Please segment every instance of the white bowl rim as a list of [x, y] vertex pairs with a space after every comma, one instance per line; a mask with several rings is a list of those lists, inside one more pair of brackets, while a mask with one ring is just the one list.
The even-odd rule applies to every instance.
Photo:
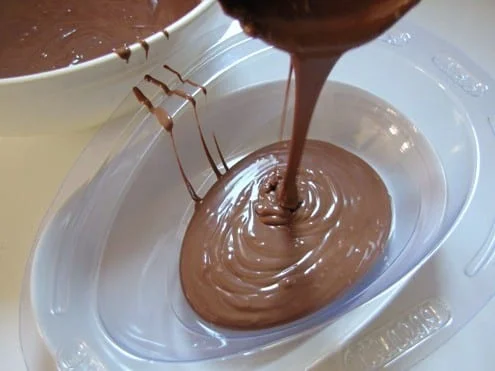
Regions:
[[[0, 78], [0, 87], [10, 85], [36, 81], [48, 78], [56, 77], [77, 72], [110, 62], [116, 60], [122, 60], [115, 52], [112, 51], [99, 57], [85, 61], [81, 64], [66, 66], [53, 70], [40, 72], [32, 74], [4, 78]], [[216, 0], [202, 0], [199, 4], [179, 19], [163, 29], [143, 39], [151, 46], [160, 40], [166, 39], [164, 31], [171, 35], [200, 16], [205, 11], [216, 3]], [[138, 41], [128, 46], [132, 53], [136, 52], [141, 46]]]

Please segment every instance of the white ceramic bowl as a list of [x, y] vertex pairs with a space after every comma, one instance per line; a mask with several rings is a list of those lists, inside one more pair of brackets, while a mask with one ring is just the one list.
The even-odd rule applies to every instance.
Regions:
[[[0, 110], [2, 117], [0, 124], [0, 135], [27, 135], [53, 133], [78, 130], [105, 122], [128, 94], [133, 85], [137, 84], [147, 72], [160, 68], [165, 63], [169, 64], [180, 71], [184, 71], [189, 61], [193, 61], [219, 38], [228, 24], [228, 18], [224, 16], [216, 0], [203, 0], [199, 5], [183, 17], [168, 27], [169, 39], [160, 31], [146, 39], [150, 47], [148, 59], [140, 45], [136, 43], [130, 46], [132, 53], [128, 63], [113, 52], [78, 65], [63, 68], [52, 71], [18, 77], [0, 79]], [[125, 114], [130, 108], [118, 111]]]

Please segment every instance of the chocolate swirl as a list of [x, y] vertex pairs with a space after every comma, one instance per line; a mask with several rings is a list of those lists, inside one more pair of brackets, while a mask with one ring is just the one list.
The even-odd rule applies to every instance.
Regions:
[[311, 313], [325, 306], [364, 275], [383, 251], [390, 232], [391, 218], [390, 200], [385, 186], [374, 170], [362, 160], [341, 148], [319, 141], [307, 140], [305, 152], [296, 181], [300, 202], [296, 210], [291, 211], [280, 207], [277, 201], [277, 192], [287, 161], [288, 142], [277, 143], [256, 151], [238, 163], [211, 188], [197, 207], [184, 237], [180, 263], [182, 285], [187, 299], [195, 311], [206, 321], [229, 328], [242, 329], [264, 328], [283, 324]]

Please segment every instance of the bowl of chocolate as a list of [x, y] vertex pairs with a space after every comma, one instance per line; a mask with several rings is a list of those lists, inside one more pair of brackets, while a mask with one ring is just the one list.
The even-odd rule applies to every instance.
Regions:
[[[239, 362], [254, 370], [250, 356], [259, 351], [272, 361], [270, 350], [326, 328], [337, 332], [334, 338], [343, 341], [367, 324], [379, 310], [365, 312], [353, 326], [331, 327], [380, 297], [389, 303], [396, 291], [424, 264], [449, 236], [470, 201], [477, 176], [477, 138], [470, 125], [470, 115], [443, 86], [432, 79], [436, 66], [411, 58], [411, 53], [429, 42], [431, 36], [408, 24], [407, 28], [418, 42], [406, 51], [379, 40], [344, 54], [337, 62], [332, 55], [332, 74], [316, 73], [301, 82], [301, 63], [288, 53], [240, 33], [218, 43], [196, 61], [187, 74], [166, 85], [151, 72], [126, 97], [142, 105], [135, 115], [105, 124], [86, 154], [75, 166], [44, 225], [28, 267], [26, 297], [42, 337], [60, 364], [73, 359], [71, 349], [81, 350], [108, 369], [162, 370], [177, 364], [187, 369], [234, 369]], [[299, 90], [309, 80], [309, 96], [319, 96], [316, 105], [301, 102]], [[319, 58], [311, 63], [314, 71], [330, 70]], [[104, 136], [114, 127], [123, 128], [113, 141]], [[96, 152], [105, 154], [92, 166], [88, 165]], [[325, 76], [315, 84], [313, 76]]]
[[[21, 1], [9, 0], [3, 2], [0, 17], [0, 106], [2, 113], [0, 135], [28, 135], [76, 130], [100, 124], [109, 118], [132, 87], [143, 75], [168, 63], [179, 69], [187, 68], [188, 63], [211, 45], [221, 32], [220, 25], [225, 18], [214, 0], [168, 0], [116, 1], [112, 0], [68, 1], [31, 0]], [[188, 48], [183, 47], [187, 40]]]

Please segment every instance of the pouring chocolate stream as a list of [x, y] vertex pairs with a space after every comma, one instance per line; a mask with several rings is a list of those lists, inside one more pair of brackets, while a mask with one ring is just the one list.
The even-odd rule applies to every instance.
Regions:
[[419, 0], [276, 0], [269, 1], [258, 0], [219, 0], [225, 12], [240, 21], [246, 33], [263, 40], [274, 46], [290, 53], [296, 81], [295, 113], [288, 167], [279, 195], [280, 206], [293, 210], [297, 207], [298, 201], [295, 179], [301, 160], [311, 118], [322, 87], [332, 69], [343, 53], [353, 48], [364, 44], [373, 39], [387, 29], [416, 4]]

